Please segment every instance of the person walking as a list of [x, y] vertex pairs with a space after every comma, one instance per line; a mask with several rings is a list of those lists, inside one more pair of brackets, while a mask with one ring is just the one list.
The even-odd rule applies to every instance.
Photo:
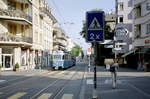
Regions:
[[114, 62], [110, 68], [110, 70], [112, 77], [112, 88], [115, 89], [116, 87], [117, 77], [117, 73], [119, 66], [117, 60], [118, 59], [114, 59]]

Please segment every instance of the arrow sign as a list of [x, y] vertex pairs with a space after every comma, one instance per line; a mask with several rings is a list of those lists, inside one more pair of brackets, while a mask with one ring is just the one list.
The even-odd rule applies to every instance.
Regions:
[[103, 42], [104, 40], [104, 32], [103, 34], [104, 30], [103, 31], [104, 27], [104, 12], [102, 11], [98, 12], [87, 12], [86, 15], [86, 28], [87, 32], [86, 36], [87, 42]]

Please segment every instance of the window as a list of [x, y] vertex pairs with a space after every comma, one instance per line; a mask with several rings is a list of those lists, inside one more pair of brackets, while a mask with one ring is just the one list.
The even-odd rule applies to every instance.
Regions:
[[8, 0], [8, 9], [11, 10], [16, 10], [16, 3], [11, 1], [12, 0]]
[[118, 4], [119, 8], [117, 8], [121, 11], [125, 10], [124, 9], [123, 3], [120, 3]]
[[148, 0], [146, 4], [146, 9], [149, 10], [150, 10], [150, 0]]
[[42, 20], [43, 20], [41, 16], [40, 18], [40, 28], [42, 28], [42, 23], [43, 25]]
[[141, 15], [141, 6], [138, 6], [136, 9], [136, 17], [140, 17]]
[[135, 25], [135, 29], [136, 37], [137, 38], [141, 36], [141, 25], [139, 24], [137, 25]]
[[119, 21], [118, 19], [119, 22], [117, 23], [123, 23], [123, 16], [119, 16]]
[[61, 55], [54, 55], [53, 58], [54, 59], [56, 60], [61, 59]]
[[148, 24], [147, 25], [147, 34], [150, 34], [150, 23]]
[[8, 24], [8, 32], [14, 35], [16, 35], [17, 30], [17, 26], [14, 24]]

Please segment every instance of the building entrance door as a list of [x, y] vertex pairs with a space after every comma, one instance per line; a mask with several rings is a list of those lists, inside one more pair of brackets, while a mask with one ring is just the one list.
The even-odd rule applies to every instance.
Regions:
[[13, 70], [12, 61], [12, 54], [2, 54], [2, 70]]

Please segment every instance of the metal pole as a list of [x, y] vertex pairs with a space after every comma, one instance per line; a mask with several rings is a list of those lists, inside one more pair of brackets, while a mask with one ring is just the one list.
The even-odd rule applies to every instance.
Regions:
[[90, 59], [91, 61], [90, 56], [89, 54], [89, 60], [88, 60], [89, 62], [88, 69], [90, 73]]
[[97, 94], [96, 87], [97, 89], [97, 79], [96, 75], [97, 77], [96, 72], [96, 53], [97, 55], [96, 50], [96, 42], [94, 42], [94, 53], [95, 51], [94, 56], [94, 88], [93, 95], [93, 99], [98, 99]]
[[94, 70], [94, 89], [98, 88], [97, 87], [97, 85], [96, 80], [97, 82], [96, 75], [97, 77], [96, 72], [96, 41], [94, 44], [95, 53], [93, 54], [95, 54], [95, 58], [94, 63], [95, 61]]

